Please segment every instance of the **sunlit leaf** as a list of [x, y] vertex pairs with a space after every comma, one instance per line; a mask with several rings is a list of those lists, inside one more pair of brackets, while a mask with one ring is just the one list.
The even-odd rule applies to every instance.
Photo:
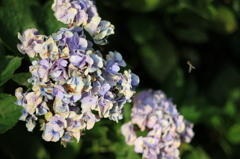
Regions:
[[220, 129], [218, 128], [222, 127], [223, 123], [223, 121], [222, 117], [216, 114], [217, 115], [213, 115], [209, 120], [209, 121], [215, 128]]
[[240, 134], [239, 136], [240, 128], [240, 124], [234, 124], [229, 130], [227, 134], [227, 138], [229, 141], [230, 142], [234, 144], [239, 144], [240, 142]]
[[223, 6], [219, 6], [217, 9], [217, 13], [215, 19], [214, 29], [220, 32], [231, 33], [235, 31], [238, 27], [237, 19], [236, 18], [232, 10], [231, 10], [227, 7]]
[[240, 105], [240, 88], [236, 88], [232, 90], [229, 94], [229, 96], [227, 100], [225, 105], [224, 110], [223, 112], [232, 117], [237, 113], [238, 105], [239, 103]]

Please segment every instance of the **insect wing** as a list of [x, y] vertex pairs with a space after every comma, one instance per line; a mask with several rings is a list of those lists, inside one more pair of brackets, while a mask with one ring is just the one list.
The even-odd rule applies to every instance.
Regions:
[[189, 73], [190, 73], [192, 69], [191, 65], [189, 65]]

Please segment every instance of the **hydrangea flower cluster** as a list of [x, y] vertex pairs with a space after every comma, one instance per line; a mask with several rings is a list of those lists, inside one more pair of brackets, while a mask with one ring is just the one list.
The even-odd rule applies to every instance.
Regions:
[[95, 6], [93, 1], [89, 0], [54, 0], [54, 5], [53, 3], [52, 8], [55, 12], [54, 14], [57, 19], [58, 20], [70, 26], [78, 26], [82, 25], [89, 33], [93, 38], [94, 42], [99, 45], [104, 45], [108, 43], [107, 38], [109, 35], [114, 34], [114, 26], [109, 22], [105, 20], [101, 20], [101, 18], [98, 14], [96, 6]]
[[[133, 106], [131, 114], [131, 121], [124, 124], [121, 128], [122, 133], [125, 137], [125, 140], [128, 145], [134, 145], [134, 150], [138, 153], [142, 153], [142, 157], [145, 159], [155, 159], [159, 158], [164, 159], [179, 159], [179, 149], [181, 142], [189, 143], [194, 135], [193, 128], [193, 124], [186, 120], [184, 118], [182, 115], [180, 115], [175, 106], [170, 99], [167, 99], [165, 94], [161, 91], [148, 90], [139, 93], [134, 96], [133, 102]], [[145, 132], [147, 136], [137, 136], [136, 133], [139, 132]]]
[[[81, 132], [86, 129], [88, 130], [93, 128], [94, 124], [102, 118], [108, 118], [117, 122], [122, 119], [123, 107], [126, 102], [131, 102], [131, 96], [135, 93], [135, 89], [139, 82], [139, 77], [129, 70], [125, 70], [122, 74], [119, 67], [127, 66], [120, 53], [116, 51], [110, 52], [104, 58], [100, 51], [93, 49], [93, 43], [87, 40], [85, 35], [84, 28], [93, 38], [97, 44], [106, 44], [106, 36], [112, 33], [110, 25], [102, 21], [96, 25], [92, 25], [91, 19], [98, 18], [95, 5], [90, 1], [84, 0], [55, 0], [53, 6], [56, 16], [59, 20], [69, 24], [72, 22], [77, 24], [72, 25], [68, 25], [68, 28], [62, 28], [56, 33], [54, 33], [50, 36], [40, 35], [37, 29], [28, 29], [21, 34], [19, 32], [18, 37], [22, 43], [17, 45], [20, 52], [36, 59], [29, 68], [32, 77], [27, 81], [32, 84], [32, 90], [27, 90], [24, 94], [22, 88], [17, 88], [15, 92], [17, 99], [16, 103], [23, 107], [22, 114], [19, 120], [26, 121], [26, 126], [29, 131], [34, 131], [38, 118], [43, 132], [42, 138], [47, 141], [51, 141], [55, 142], [61, 139], [61, 143], [66, 147], [67, 142], [72, 142], [74, 137], [78, 141], [80, 140]], [[86, 26], [75, 26], [82, 24]]]

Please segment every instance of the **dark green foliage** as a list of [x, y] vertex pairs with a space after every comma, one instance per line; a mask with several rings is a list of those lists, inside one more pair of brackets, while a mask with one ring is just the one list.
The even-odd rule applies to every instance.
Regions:
[[5, 132], [9, 129], [13, 127], [18, 120], [21, 114], [21, 107], [13, 103], [16, 101], [16, 97], [6, 94], [0, 94], [0, 133], [4, 133]]
[[6, 57], [1, 57], [0, 62], [0, 86], [2, 85], [9, 80], [12, 76], [14, 72], [21, 64], [21, 58], [17, 57], [9, 56], [4, 56]]
[[30, 85], [32, 84], [28, 83], [28, 79], [31, 78], [31, 73], [27, 72], [29, 73], [20, 73], [13, 75], [12, 80], [13, 78], [13, 82], [14, 80], [18, 85], [25, 86], [29, 88], [32, 86]]
[[[115, 34], [109, 37], [110, 44], [104, 47], [103, 54], [116, 50], [120, 52], [127, 63], [129, 68], [140, 77], [140, 84], [137, 91], [151, 88], [155, 90], [161, 89], [171, 98], [185, 118], [194, 123], [195, 136], [190, 144], [181, 144], [181, 159], [234, 159], [240, 157], [240, 67], [240, 32], [239, 28], [240, 20], [240, 0], [234, 0], [152, 0], [123, 0], [119, 1], [105, 0], [97, 0], [97, 5], [100, 16], [115, 25]], [[43, 34], [50, 35], [65, 25], [56, 20], [51, 9], [52, 0], [2, 0], [0, 4], [0, 74], [0, 93], [9, 93], [0, 95], [0, 133], [6, 132], [0, 135], [0, 158], [36, 158], [43, 159], [80, 158], [99, 159], [103, 158], [130, 159], [140, 159], [141, 155], [135, 153], [133, 147], [126, 145], [120, 129], [121, 125], [130, 120], [131, 104], [125, 104], [125, 110], [124, 119], [117, 123], [107, 120], [103, 120], [96, 124], [93, 129], [83, 132], [87, 135], [81, 136], [80, 144], [71, 143], [65, 148], [58, 143], [47, 143], [41, 139], [41, 133], [38, 129], [38, 124], [33, 133], [27, 132], [24, 122], [20, 121], [15, 125], [21, 113], [21, 108], [12, 103], [16, 100], [13, 96], [15, 90], [19, 85], [25, 89], [30, 86], [25, 82], [29, 77], [27, 61], [30, 65], [30, 60], [18, 51], [16, 45], [20, 42], [17, 37], [17, 32], [21, 33], [28, 28], [36, 28]], [[197, 68], [188, 74], [187, 61], [190, 61]], [[25, 62], [20, 69], [21, 61], [21, 56]]]

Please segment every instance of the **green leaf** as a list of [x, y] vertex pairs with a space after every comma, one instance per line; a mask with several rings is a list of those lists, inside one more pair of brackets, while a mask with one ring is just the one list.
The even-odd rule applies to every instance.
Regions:
[[163, 87], [163, 89], [167, 95], [169, 97], [173, 98], [173, 99], [176, 104], [182, 98], [183, 94], [186, 95], [182, 92], [185, 92], [184, 87], [184, 82], [185, 84], [183, 70], [181, 68], [177, 67], [171, 72], [165, 83]]
[[229, 116], [232, 117], [237, 114], [237, 110], [240, 103], [240, 88], [234, 88], [229, 94], [229, 96], [226, 102], [223, 112]]
[[5, 51], [1, 38], [0, 40], [0, 57], [6, 56], [5, 55]]
[[197, 158], [198, 155], [194, 153], [196, 153], [194, 150], [196, 149], [191, 145], [186, 143], [181, 143], [179, 150], [180, 150], [180, 156], [179, 157], [183, 158], [181, 157], [187, 154], [192, 153], [194, 154], [190, 154], [192, 155], [194, 155], [196, 156], [192, 159]]
[[[126, 145], [126, 143], [124, 138], [122, 135], [122, 140], [118, 142], [117, 141], [114, 145], [114, 152], [116, 153], [116, 157], [114, 158], [119, 159], [140, 159], [142, 158], [142, 154], [139, 154], [134, 151], [134, 146], [132, 146]], [[120, 150], [122, 151], [119, 151]]]
[[221, 138], [219, 142], [219, 144], [222, 148], [227, 156], [227, 158], [231, 158], [231, 157], [233, 150], [229, 142], [227, 142], [225, 138]]
[[184, 28], [179, 28], [174, 31], [174, 32], [176, 36], [179, 40], [185, 41], [191, 43], [198, 43], [196, 44], [204, 43], [208, 41], [208, 37], [206, 33], [204, 31], [194, 28], [190, 28], [182, 29]]
[[14, 72], [21, 64], [21, 58], [17, 57], [10, 56], [6, 56], [0, 60], [0, 86], [2, 85], [9, 80], [12, 76]]
[[222, 121], [224, 121], [222, 117], [216, 114], [217, 115], [212, 115], [214, 116], [210, 117], [209, 121], [211, 124], [212, 126], [213, 124], [213, 127], [219, 130], [221, 130], [221, 126], [222, 128], [224, 124], [223, 125], [224, 122]]
[[[209, 20], [205, 18], [202, 18], [200, 15], [192, 13], [192, 12], [186, 9], [183, 9], [180, 13], [176, 15], [176, 20], [172, 23], [177, 24], [182, 24], [180, 25], [176, 25], [176, 27], [174, 28], [170, 28], [172, 29], [168, 31], [170, 31], [174, 33], [175, 33], [174, 30], [176, 29], [183, 28], [179, 26], [187, 26], [189, 28], [195, 28], [201, 30], [208, 30], [209, 28]], [[189, 18], [186, 18], [187, 17]]]
[[164, 8], [163, 8], [165, 12], [169, 14], [180, 13], [182, 10], [182, 8], [179, 4], [175, 3], [177, 4], [168, 5]]
[[[136, 42], [140, 44], [142, 44], [149, 40], [153, 39], [156, 33], [157, 25], [154, 21], [146, 16], [142, 15], [140, 16], [135, 16], [131, 18], [130, 18], [129, 22], [129, 26], [131, 35]], [[144, 18], [144, 22], [143, 20]]]
[[4, 133], [5, 132], [9, 129], [10, 129], [17, 123], [19, 118], [21, 114], [21, 110], [22, 108], [13, 103], [16, 101], [16, 97], [12, 96], [8, 94], [0, 94], [0, 133]]
[[238, 0], [234, 0], [232, 3], [234, 11], [239, 12], [240, 10], [240, 1]]
[[239, 144], [240, 142], [240, 134], [239, 136], [240, 128], [240, 124], [234, 124], [229, 130], [227, 133], [227, 138], [229, 141], [230, 142], [233, 144]]
[[180, 6], [184, 9], [186, 9], [192, 12], [193, 13], [194, 13], [205, 19], [211, 19], [215, 16], [216, 12], [216, 10], [214, 6], [213, 5], [212, 6], [210, 0], [209, 2], [205, 2], [201, 0], [201, 1], [184, 0], [180, 0], [179, 2], [179, 6]]
[[[50, 159], [50, 156], [48, 152], [50, 150], [45, 147], [45, 143], [41, 137], [42, 131], [41, 132], [35, 128], [34, 133], [26, 131], [26, 122], [21, 121], [23, 122], [18, 122], [14, 127], [5, 133], [0, 135], [0, 148], [3, 153], [1, 155], [1, 159], [3, 156], [3, 159], [5, 154], [6, 158], [10, 157], [16, 159], [21, 159], [23, 158], [28, 159], [32, 158], [37, 159]], [[60, 145], [60, 143], [59, 143], [55, 143], [53, 144]]]
[[202, 112], [200, 111], [199, 110], [196, 105], [186, 105], [188, 104], [184, 105], [179, 109], [180, 114], [184, 116], [184, 118], [194, 123], [200, 122], [199, 121], [202, 116]]
[[28, 83], [28, 79], [31, 78], [32, 74], [31, 76], [31, 73], [17, 73], [19, 74], [14, 74], [12, 78], [13, 80], [14, 81], [20, 85], [25, 86], [29, 88], [29, 84], [30, 85], [32, 84]]
[[51, 148], [50, 155], [51, 157], [49, 158], [64, 159], [68, 158], [71, 159], [76, 158], [77, 154], [78, 154], [81, 147], [81, 141], [80, 139], [80, 143], [76, 143], [74, 140], [74, 142], [70, 142], [68, 143], [66, 148], [62, 145], [59, 143], [61, 142], [57, 143], [48, 143], [49, 148]]
[[186, 98], [179, 110], [180, 114], [181, 114], [188, 120], [194, 123], [200, 123], [198, 122], [204, 123], [205, 121], [208, 125], [209, 124], [209, 120], [213, 115], [214, 114], [219, 114], [223, 111], [217, 107], [218, 106], [213, 105], [209, 102], [205, 96], [196, 96], [198, 97], [187, 99], [189, 98]]
[[209, 155], [205, 151], [202, 147], [197, 147], [191, 150], [191, 153], [190, 153], [183, 158], [187, 159], [211, 159]]
[[231, 116], [235, 115], [236, 112], [237, 114], [236, 108], [234, 104], [231, 100], [228, 100], [225, 105], [224, 110], [223, 112], [228, 115]]
[[139, 1], [133, 0], [125, 0], [124, 3], [125, 7], [127, 7], [134, 11], [141, 12], [147, 12], [152, 11], [158, 8], [159, 7], [162, 0], [137, 0]]
[[183, 99], [192, 99], [197, 97], [198, 91], [198, 86], [195, 78], [193, 77], [195, 76], [192, 76], [186, 80], [185, 83], [184, 92], [185, 92], [183, 96]]
[[130, 118], [131, 114], [132, 104], [128, 103], [125, 103], [124, 106], [124, 110], [123, 117], [124, 115], [123, 119], [125, 123], [131, 120], [131, 116]]
[[[21, 43], [20, 42], [17, 37], [17, 33], [20, 32], [22, 33], [24, 30], [32, 28], [37, 28], [37, 21], [40, 19], [35, 15], [33, 15], [33, 12], [39, 8], [42, 8], [38, 5], [37, 1], [31, 0], [5, 0], [1, 2], [0, 13], [0, 23], [1, 23], [0, 27], [1, 33], [0, 31], [0, 36], [5, 45], [11, 50], [16, 53], [18, 53], [17, 47], [17, 43]], [[36, 14], [40, 14], [39, 12]]]
[[229, 94], [228, 93], [234, 88], [239, 86], [240, 76], [240, 74], [237, 68], [231, 64], [229, 64], [224, 66], [220, 69], [221, 71], [217, 73], [215, 77], [212, 79], [212, 83], [208, 92], [209, 97], [216, 102], [220, 104], [224, 102], [225, 104], [225, 101], [227, 98]]
[[170, 41], [163, 37], [157, 41], [156, 39], [154, 42], [143, 45], [140, 50], [141, 58], [145, 67], [149, 73], [156, 81], [163, 82], [172, 70], [176, 67], [177, 61], [177, 57], [175, 49], [173, 45]]
[[54, 17], [54, 12], [51, 7], [51, 6], [53, 2], [54, 1], [49, 1], [44, 5], [43, 10], [43, 15], [41, 19], [40, 19], [42, 24], [43, 22], [44, 26], [44, 31], [46, 35], [51, 35], [51, 34], [56, 32], [61, 28], [66, 28], [67, 26], [68, 25], [61, 23], [63, 22], [57, 21], [57, 20], [55, 16]]
[[231, 33], [237, 30], [238, 28], [238, 23], [236, 18], [234, 12], [227, 7], [223, 6], [219, 6], [217, 9], [217, 11], [214, 22], [214, 27], [213, 25], [214, 30], [218, 31], [220, 33], [224, 32], [225, 33]]

